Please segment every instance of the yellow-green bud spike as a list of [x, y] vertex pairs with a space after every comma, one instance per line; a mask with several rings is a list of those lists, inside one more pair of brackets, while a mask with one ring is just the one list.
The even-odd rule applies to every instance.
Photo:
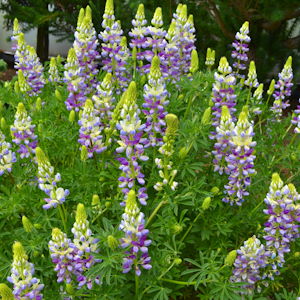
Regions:
[[278, 187], [281, 187], [283, 184], [283, 182], [280, 177], [278, 173], [273, 173], [272, 176], [272, 180], [271, 185]]
[[28, 44], [27, 48], [30, 54], [30, 55], [35, 56], [36, 56], [36, 52], [35, 48], [29, 45]]
[[168, 34], [169, 36], [173, 36], [176, 30], [176, 23], [173, 19], [170, 25], [168, 30]]
[[202, 204], [202, 208], [203, 210], [207, 210], [210, 206], [211, 202], [211, 197], [206, 197], [203, 202]]
[[76, 53], [74, 48], [70, 48], [68, 52], [67, 61], [67, 62], [71, 63], [69, 62], [73, 62], [77, 60]]
[[242, 33], [244, 31], [248, 31], [249, 29], [249, 22], [247, 21], [245, 21], [242, 26], [241, 29]]
[[190, 71], [192, 74], [196, 72], [197, 70], [198, 72], [199, 66], [199, 62], [198, 53], [196, 49], [193, 49], [191, 55], [191, 62]]
[[15, 260], [19, 261], [24, 259], [27, 260], [27, 258], [28, 258], [24, 249], [21, 243], [17, 241], [13, 244], [13, 254], [14, 260]]
[[14, 32], [18, 32], [19, 30], [19, 23], [17, 18], [15, 18], [13, 24], [13, 30]]
[[110, 249], [115, 250], [117, 247], [118, 249], [119, 243], [119, 242], [113, 235], [109, 235], [107, 238], [107, 243]]
[[211, 55], [211, 48], [207, 48], [206, 57], [206, 61], [208, 61], [210, 59]]
[[30, 232], [32, 232], [33, 228], [33, 226], [29, 219], [25, 216], [22, 216], [22, 222], [24, 230], [29, 233]]
[[292, 67], [292, 58], [293, 57], [289, 56], [284, 66], [285, 69], [288, 69]]
[[211, 50], [211, 59], [214, 63], [215, 59], [215, 50]]
[[194, 19], [192, 14], [190, 14], [187, 21], [188, 24], [194, 25]]
[[131, 81], [129, 85], [126, 93], [125, 94], [125, 101], [128, 103], [134, 103], [136, 101], [137, 97], [137, 87], [135, 82], [133, 81]]
[[68, 283], [66, 285], [66, 292], [70, 295], [74, 295], [75, 293], [74, 286], [73, 288], [72, 284]]
[[238, 121], [238, 123], [244, 123], [248, 122], [248, 119], [247, 112], [243, 111], [239, 114]]
[[25, 38], [23, 33], [20, 33], [18, 36], [18, 45], [19, 47], [25, 45]]
[[84, 144], [81, 148], [81, 155], [80, 157], [82, 161], [86, 161], [88, 158], [88, 150], [86, 146]]
[[272, 95], [275, 89], [275, 81], [273, 78], [270, 84], [269, 88], [267, 92], [268, 95]]
[[136, 199], [136, 194], [134, 190], [130, 190], [127, 195], [126, 204], [126, 209], [130, 211], [134, 210], [137, 206]]
[[179, 15], [181, 11], [183, 5], [181, 4], [183, 3], [179, 3], [176, 9], [176, 14]]
[[85, 11], [85, 18], [87, 18], [90, 22], [92, 19], [92, 11], [89, 5], [87, 5]]
[[180, 12], [180, 16], [179, 16], [181, 20], [180, 21], [184, 23], [185, 22], [187, 21], [187, 5], [183, 4], [185, 5], [182, 5]]
[[201, 119], [201, 123], [202, 125], [206, 125], [210, 124], [211, 120], [211, 107], [208, 107], [204, 112], [202, 117]]
[[174, 114], [167, 114], [165, 118], [167, 126], [168, 133], [169, 132], [171, 131], [173, 133], [174, 133], [178, 130], [179, 122], [178, 117]]
[[48, 161], [48, 160], [45, 154], [41, 148], [39, 147], [38, 146], [35, 150], [36, 157], [39, 164], [42, 163], [44, 163]]
[[221, 119], [224, 120], [229, 120], [231, 117], [229, 109], [227, 106], [222, 106], [221, 115]]
[[136, 15], [136, 18], [145, 18], [144, 7], [144, 5], [143, 4], [139, 4]]
[[132, 50], [132, 60], [135, 61], [137, 60], [137, 49], [135, 46]]
[[297, 192], [296, 188], [295, 188], [294, 184], [290, 183], [289, 185], [288, 183], [288, 187], [292, 194]]
[[55, 95], [58, 100], [62, 100], [62, 97], [60, 92], [58, 92], [60, 91], [56, 89], [55, 91]]
[[127, 40], [126, 36], [123, 36], [121, 39], [120, 43], [121, 47], [127, 47]]
[[105, 10], [105, 14], [112, 15], [114, 14], [114, 4], [113, 0], [108, 0], [106, 1]]
[[81, 27], [80, 26], [83, 21], [85, 15], [85, 11], [84, 8], [81, 8], [79, 12], [77, 23], [77, 27]]
[[242, 110], [246, 115], [247, 117], [249, 114], [249, 106], [248, 105], [244, 105], [242, 108]]
[[92, 197], [92, 206], [100, 205], [100, 199], [98, 195], [96, 194], [95, 193]]
[[51, 57], [50, 62], [50, 67], [56, 67], [56, 58], [55, 57]]
[[6, 284], [2, 283], [0, 285], [0, 295], [2, 298], [2, 300], [13, 300], [14, 298], [12, 291]]
[[77, 206], [76, 214], [76, 218], [75, 218], [77, 223], [85, 222], [87, 218], [87, 216], [84, 205], [81, 203], [80, 202]]
[[263, 89], [264, 85], [262, 82], [257, 88], [254, 93], [254, 97], [261, 97], [263, 93]]
[[85, 103], [84, 108], [88, 110], [93, 110], [94, 107], [93, 103], [91, 99], [87, 99]]
[[162, 11], [161, 7], [157, 7], [154, 14], [152, 21], [151, 19], [151, 24], [156, 27], [158, 28], [162, 26], [163, 24]]
[[104, 76], [103, 82], [106, 84], [110, 84], [112, 81], [112, 74], [110, 73], [106, 73], [105, 78]]
[[58, 228], [53, 228], [52, 231], [52, 239], [54, 240], [58, 240], [63, 236], [63, 232]]
[[17, 113], [21, 114], [22, 113], [26, 113], [26, 111], [25, 107], [23, 103], [19, 102], [17, 108]]
[[152, 60], [151, 63], [150, 72], [150, 76], [155, 78], [156, 79], [160, 78], [162, 75], [160, 68], [160, 61], [159, 57], [155, 55]]
[[3, 117], [1, 117], [1, 122], [0, 126], [1, 124], [1, 129], [4, 130], [7, 128], [7, 124], [5, 118]]
[[219, 60], [219, 64], [218, 71], [222, 73], [228, 74], [229, 72], [229, 64], [226, 57], [221, 57], [220, 62]]
[[235, 261], [235, 260], [237, 256], [237, 251], [235, 250], [233, 250], [229, 252], [225, 259], [224, 263], [225, 265], [232, 266]]
[[214, 187], [211, 189], [211, 193], [214, 195], [217, 195], [219, 192], [220, 191], [218, 187], [214, 186], [216, 187]]
[[247, 74], [251, 74], [256, 73], [256, 69], [255, 62], [253, 61], [251, 61], [249, 67], [249, 73]]
[[69, 122], [73, 123], [75, 120], [76, 115], [74, 110], [71, 110], [69, 114], [69, 119], [68, 117], [69, 121]]
[[36, 109], [37, 111], [41, 111], [42, 107], [42, 100], [39, 96], [36, 101]]

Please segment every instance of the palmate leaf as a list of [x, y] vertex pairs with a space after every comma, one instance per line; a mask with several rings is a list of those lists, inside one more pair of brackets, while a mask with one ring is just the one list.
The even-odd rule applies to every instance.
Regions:
[[152, 299], [155, 300], [169, 300], [169, 294], [173, 291], [170, 289], [165, 287], [155, 286], [157, 287], [150, 288], [148, 292], [146, 292], [150, 294], [155, 293]]

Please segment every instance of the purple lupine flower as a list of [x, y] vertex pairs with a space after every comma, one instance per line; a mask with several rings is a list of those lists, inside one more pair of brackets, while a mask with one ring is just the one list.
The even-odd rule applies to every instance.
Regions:
[[236, 33], [235, 38], [236, 39], [232, 44], [232, 45], [234, 49], [231, 54], [232, 58], [236, 59], [234, 60], [236, 61], [232, 64], [235, 69], [234, 73], [237, 78], [244, 78], [244, 75], [241, 74], [242, 71], [246, 69], [246, 64], [245, 64], [248, 60], [249, 42], [250, 44], [251, 39], [249, 35], [249, 23], [247, 20], [242, 26], [239, 31], [239, 32]]
[[111, 73], [107, 73], [104, 78], [102, 82], [97, 85], [97, 87], [96, 94], [92, 97], [97, 117], [98, 115], [100, 119], [101, 125], [105, 128], [109, 127], [109, 123], [111, 119], [114, 106], [115, 99], [113, 95], [113, 88], [112, 75]]
[[[89, 221], [88, 223], [86, 212], [83, 204], [79, 203], [77, 207], [76, 216], [76, 220], [71, 231], [74, 236], [72, 247], [76, 248], [74, 259], [75, 269], [74, 275], [76, 275], [76, 280], [78, 283], [78, 289], [86, 285], [88, 289], [91, 289], [93, 284], [93, 280], [85, 275], [85, 272], [91, 268], [96, 263], [102, 261], [98, 259], [95, 259], [94, 254], [100, 252], [97, 248], [98, 239], [94, 238], [92, 232], [89, 227]], [[94, 281], [96, 284], [100, 284], [99, 277], [96, 277]]]
[[129, 35], [131, 38], [129, 45], [133, 49], [135, 46], [137, 50], [136, 56], [138, 64], [138, 70], [142, 72], [143, 60], [145, 59], [144, 52], [147, 47], [147, 21], [145, 18], [144, 10], [144, 6], [145, 5], [141, 4], [138, 7], [137, 12], [135, 16], [135, 19], [132, 20], [132, 23], [133, 27], [129, 33]]
[[249, 122], [246, 111], [242, 111], [239, 116], [238, 122], [233, 131], [230, 142], [231, 146], [231, 150], [229, 154], [225, 157], [227, 164], [227, 169], [229, 172], [229, 181], [227, 185], [225, 185], [225, 192], [227, 195], [221, 200], [228, 203], [233, 204], [241, 205], [244, 200], [245, 195], [246, 196], [250, 194], [246, 189], [251, 183], [251, 176], [255, 173], [254, 166], [255, 155], [253, 153], [256, 142], [252, 140], [254, 135], [253, 128], [253, 123]]
[[103, 17], [102, 27], [105, 29], [99, 34], [99, 38], [103, 41], [102, 46], [101, 57], [102, 55], [102, 61], [104, 65], [103, 70], [113, 75], [113, 80], [116, 87], [116, 91], [118, 94], [127, 87], [130, 80], [129, 73], [127, 69], [127, 60], [129, 56], [129, 52], [127, 48], [127, 44], [126, 40], [122, 36], [123, 32], [120, 21], [115, 21], [113, 0], [107, 0]]
[[167, 44], [166, 38], [166, 31], [162, 28], [163, 24], [162, 14], [162, 10], [159, 6], [155, 11], [154, 15], [151, 21], [152, 26], [147, 26], [147, 32], [148, 36], [146, 44], [149, 49], [144, 52], [145, 58], [149, 63], [143, 67], [145, 73], [149, 73], [152, 59], [156, 54], [160, 58], [161, 62], [161, 69], [164, 77], [168, 77], [167, 67], [164, 59], [165, 53], [164, 51]]
[[276, 119], [279, 120], [282, 115], [283, 110], [290, 106], [290, 105], [288, 100], [284, 101], [285, 99], [291, 95], [291, 89], [293, 85], [292, 81], [293, 77], [292, 62], [292, 57], [290, 56], [287, 60], [282, 71], [278, 74], [278, 78], [279, 78], [276, 84], [275, 85], [275, 90], [272, 96], [276, 99], [275, 100], [271, 109], [275, 115]]
[[10, 172], [11, 172], [13, 163], [16, 162], [16, 157], [15, 153], [11, 150], [11, 145], [10, 143], [5, 141], [5, 135], [0, 131], [0, 176], [2, 176], [3, 175], [5, 171]]
[[[223, 105], [227, 106], [232, 117], [235, 122], [234, 112], [236, 111], [235, 107], [236, 103], [236, 96], [233, 87], [236, 83], [236, 79], [232, 73], [232, 69], [228, 63], [227, 59], [225, 57], [221, 57], [219, 64], [218, 71], [214, 73], [215, 82], [213, 85], [213, 95], [212, 100], [214, 104], [212, 108], [213, 121], [212, 125], [215, 127], [219, 126], [221, 115], [221, 109]], [[214, 134], [213, 132], [211, 137], [212, 139]]]
[[233, 274], [230, 279], [233, 282], [244, 282], [248, 283], [242, 287], [245, 288], [249, 294], [253, 293], [255, 287], [255, 283], [263, 278], [261, 274], [261, 268], [265, 268], [267, 261], [267, 256], [265, 247], [255, 235], [244, 242], [244, 246], [237, 250], [237, 256], [234, 263], [234, 267]]
[[31, 153], [35, 153], [35, 149], [37, 146], [37, 136], [34, 132], [35, 125], [31, 124], [31, 119], [28, 115], [23, 103], [19, 103], [17, 109], [15, 116], [14, 124], [10, 128], [13, 136], [13, 140], [12, 140], [15, 144], [19, 146], [19, 148], [17, 151], [20, 155], [21, 159], [29, 157]]
[[125, 251], [126, 256], [123, 260], [123, 273], [127, 273], [133, 268], [137, 276], [141, 276], [141, 267], [147, 270], [151, 269], [152, 267], [150, 263], [151, 262], [151, 258], [148, 253], [148, 247], [151, 243], [151, 240], [147, 239], [149, 233], [149, 229], [145, 229], [145, 224], [144, 215], [137, 206], [135, 190], [131, 190], [128, 192], [128, 196], [126, 200], [125, 212], [122, 216], [122, 220], [120, 224], [119, 229], [124, 232], [125, 236], [121, 240], [121, 247], [129, 250]]
[[71, 283], [73, 278], [72, 278], [75, 271], [75, 265], [74, 261], [75, 261], [76, 250], [71, 241], [61, 230], [57, 228], [52, 228], [52, 240], [49, 241], [48, 245], [52, 261], [55, 265], [54, 269], [57, 273], [57, 282], [62, 282]]
[[80, 107], [84, 105], [86, 98], [84, 92], [86, 88], [86, 83], [85, 85], [84, 80], [80, 75], [80, 71], [79, 64], [74, 48], [71, 48], [68, 53], [67, 59], [67, 63], [65, 65], [64, 80], [67, 84], [67, 88], [69, 93], [65, 103], [68, 110], [72, 110], [79, 111]]
[[104, 146], [102, 132], [104, 128], [101, 124], [100, 117], [96, 115], [96, 112], [94, 108], [93, 102], [88, 98], [85, 103], [84, 108], [78, 123], [80, 125], [78, 142], [83, 146], [85, 146], [88, 152], [88, 157], [92, 159], [94, 152], [99, 153], [105, 151], [107, 147]]
[[100, 57], [99, 53], [97, 52], [98, 42], [95, 29], [94, 29], [92, 21], [92, 14], [91, 10], [89, 6], [87, 6], [84, 15], [82, 9], [79, 16], [78, 21], [78, 25], [75, 34], [75, 40], [73, 46], [78, 60], [79, 68], [79, 77], [83, 78], [84, 83], [86, 87], [84, 91], [85, 95], [88, 96], [92, 93], [97, 84], [96, 79], [97, 73], [98, 75], [97, 61]]
[[169, 102], [167, 99], [168, 94], [160, 68], [160, 61], [158, 57], [154, 56], [152, 60], [150, 71], [148, 75], [148, 83], [144, 87], [144, 97], [145, 101], [143, 104], [143, 112], [146, 116], [146, 128], [143, 130], [147, 133], [148, 139], [147, 137], [148, 143], [146, 146], [161, 146], [166, 124], [164, 119], [167, 114], [166, 107]]
[[214, 149], [212, 153], [214, 156], [213, 162], [214, 166], [214, 171], [220, 174], [224, 172], [229, 175], [229, 170], [225, 159], [231, 151], [232, 145], [230, 142], [234, 131], [234, 124], [231, 117], [230, 112], [227, 106], [222, 106], [222, 111], [221, 115], [220, 124], [216, 128], [215, 140]]
[[41, 292], [45, 285], [40, 284], [40, 280], [34, 276], [35, 270], [33, 264], [28, 262], [28, 258], [22, 245], [20, 242], [15, 242], [13, 245], [13, 261], [11, 271], [11, 275], [6, 279], [13, 284], [13, 294], [15, 299], [22, 299], [26, 300], [33, 299], [40, 300], [44, 298]]
[[277, 173], [273, 173], [272, 180], [269, 192], [264, 200], [267, 205], [267, 209], [263, 212], [270, 217], [265, 224], [264, 232], [265, 231], [266, 248], [268, 252], [268, 265], [269, 267], [266, 272], [267, 277], [273, 280], [275, 275], [279, 274], [278, 267], [282, 267], [285, 261], [284, 257], [286, 253], [290, 252], [290, 243], [300, 236], [299, 233], [299, 225], [296, 223], [300, 221], [300, 213], [299, 204], [297, 207], [296, 202], [300, 200], [300, 196], [297, 192], [293, 184], [284, 185], [280, 177]]
[[42, 206], [44, 209], [48, 209], [64, 203], [66, 198], [69, 194], [69, 190], [58, 187], [57, 184], [61, 179], [61, 175], [58, 173], [54, 175], [54, 167], [50, 163], [48, 159], [44, 153], [41, 148], [37, 147], [36, 150], [36, 155], [38, 166], [38, 184], [39, 188], [47, 194], [51, 198], [47, 198], [43, 199], [48, 203]]
[[[300, 133], [300, 105], [298, 105], [296, 110], [294, 112], [295, 115], [293, 116], [292, 121], [291, 119], [292, 124], [296, 125], [296, 128], [294, 130], [295, 133]], [[300, 100], [299, 101], [300, 103]]]
[[49, 79], [48, 77], [49, 82], [54, 83], [61, 83], [62, 80], [59, 74], [59, 72], [57, 66], [56, 59], [55, 57], [51, 57], [50, 61], [49, 70]]
[[[123, 154], [125, 156], [117, 158], [121, 165], [119, 168], [122, 172], [122, 174], [119, 178], [120, 183], [119, 186], [124, 194], [127, 195], [130, 189], [135, 188], [136, 184], [143, 185], [145, 184], [144, 175], [141, 171], [141, 167], [138, 161], [144, 161], [148, 160], [148, 156], [144, 155], [144, 145], [148, 143], [146, 138], [143, 137], [145, 126], [141, 121], [139, 116], [140, 112], [136, 103], [136, 86], [135, 82], [131, 82], [127, 91], [122, 109], [120, 115], [121, 120], [117, 123], [116, 127], [120, 132], [120, 140], [118, 141], [119, 147], [116, 149], [117, 153]], [[141, 204], [146, 206], [146, 200], [148, 197], [145, 186], [138, 189], [138, 197]]]

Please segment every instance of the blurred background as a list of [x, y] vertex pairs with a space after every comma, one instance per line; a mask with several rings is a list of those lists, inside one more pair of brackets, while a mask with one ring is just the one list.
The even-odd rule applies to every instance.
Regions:
[[[217, 59], [225, 55], [230, 58], [231, 44], [234, 39], [235, 34], [246, 19], [250, 24], [250, 35], [252, 39], [250, 47], [251, 51], [250, 56], [256, 62], [259, 76], [262, 82], [268, 78], [275, 77], [280, 70], [289, 55], [293, 55], [293, 67], [297, 83], [300, 74], [298, 70], [300, 65], [299, 59], [300, 33], [300, 0], [294, 0], [170, 0], [114, 0], [116, 18], [121, 20], [122, 27], [126, 34], [132, 27], [131, 23], [139, 3], [143, 3], [145, 7], [146, 19], [150, 21], [157, 5], [162, 7], [165, 27], [167, 28], [179, 2], [188, 5], [188, 14], [193, 14], [197, 35], [197, 47], [201, 59], [204, 60], [207, 47], [215, 49]], [[0, 34], [0, 52], [10, 52], [10, 46], [9, 37], [11, 33], [14, 18], [18, 18], [22, 26], [23, 31], [27, 32], [26, 38], [29, 44], [35, 46], [42, 61], [46, 61], [50, 55], [66, 55], [73, 42], [79, 9], [89, 4], [93, 11], [93, 23], [98, 33], [102, 30], [101, 25], [105, 4], [104, 0], [23, 0], [0, 0], [0, 20], [3, 30]]]

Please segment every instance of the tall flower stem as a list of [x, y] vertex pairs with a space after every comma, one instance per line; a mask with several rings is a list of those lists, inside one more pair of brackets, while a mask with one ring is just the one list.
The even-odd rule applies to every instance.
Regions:
[[66, 233], [67, 231], [67, 227], [65, 219], [64, 212], [61, 206], [58, 206], [58, 208], [59, 214], [63, 224], [64, 230]]
[[200, 211], [198, 215], [195, 218], [188, 228], [185, 233], [180, 240], [180, 243], [182, 243], [190, 232], [193, 226], [197, 221], [202, 214], [204, 212]]
[[136, 300], [140, 299], [139, 298], [138, 295], [139, 297], [139, 276], [135, 274], [135, 296]]
[[148, 227], [152, 220], [156, 215], [162, 206], [168, 203], [168, 201], [166, 200], [162, 200], [153, 211], [152, 213], [148, 219], [147, 224], [146, 222], [146, 227]]

